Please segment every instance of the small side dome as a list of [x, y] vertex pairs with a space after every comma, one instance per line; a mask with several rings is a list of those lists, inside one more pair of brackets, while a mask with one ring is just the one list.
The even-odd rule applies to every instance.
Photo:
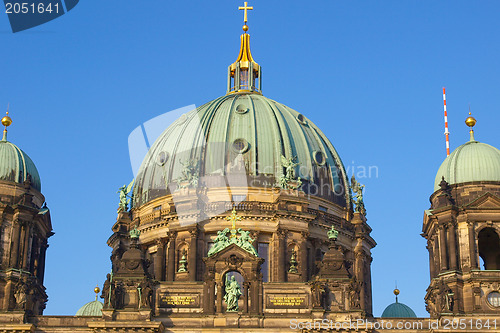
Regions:
[[386, 307], [386, 308], [383, 312], [381, 317], [384, 318], [415, 318], [417, 317], [413, 310], [405, 304], [397, 302], [393, 303]]
[[434, 192], [440, 189], [439, 184], [443, 177], [450, 185], [455, 184], [478, 181], [495, 181], [500, 182], [500, 150], [487, 144], [476, 141], [470, 141], [455, 149], [444, 161], [441, 165], [436, 175], [434, 186]]
[[87, 303], [83, 306], [77, 311], [76, 316], [102, 316], [103, 303], [97, 300]]
[[3, 132], [3, 136], [0, 142], [0, 180], [10, 181], [23, 184], [22, 183], [30, 178], [31, 186], [41, 192], [41, 183], [39, 175], [35, 165], [28, 155], [15, 145], [7, 140], [7, 128], [12, 124], [12, 120], [9, 115], [8, 110], [5, 115], [1, 120], [1, 124], [6, 127]]
[[95, 294], [96, 292], [95, 300], [91, 302], [89, 302], [84, 305], [77, 311], [76, 316], [102, 316], [103, 303], [97, 300], [100, 290], [97, 286], [94, 290]]
[[395, 303], [393, 303], [386, 307], [382, 314], [381, 318], [415, 318], [417, 317], [413, 310], [409, 307], [403, 303], [399, 303], [397, 297], [400, 293], [398, 289], [394, 289], [394, 294], [396, 295], [396, 299]]
[[41, 181], [36, 166], [27, 154], [18, 147], [4, 138], [4, 140], [0, 140], [0, 180], [10, 181], [22, 184], [28, 177], [31, 179], [32, 187], [36, 189], [40, 192], [41, 190]]

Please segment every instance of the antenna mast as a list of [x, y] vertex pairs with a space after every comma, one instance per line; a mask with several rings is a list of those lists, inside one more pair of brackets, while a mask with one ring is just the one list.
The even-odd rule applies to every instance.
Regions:
[[447, 109], [446, 104], [446, 100], [445, 87], [443, 87], [443, 94], [444, 110], [444, 114], [445, 130], [444, 135], [445, 133], [446, 141], [446, 148], [447, 156], [451, 155], [450, 154], [449, 134], [448, 126]]

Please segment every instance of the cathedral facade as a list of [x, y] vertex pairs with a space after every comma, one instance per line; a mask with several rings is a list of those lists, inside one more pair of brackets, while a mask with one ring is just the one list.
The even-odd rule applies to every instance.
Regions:
[[121, 188], [117, 219], [109, 239], [112, 268], [101, 288], [96, 288], [96, 300], [87, 304], [73, 317], [43, 316], [47, 296], [43, 284], [45, 256], [52, 230], [49, 210], [44, 203], [38, 172], [28, 155], [7, 140], [7, 128], [12, 122], [8, 115], [1, 120], [5, 128], [0, 145], [0, 211], [3, 217], [0, 232], [0, 330], [7, 332], [223, 332], [328, 332], [385, 332], [410, 329], [414, 332], [459, 331], [493, 331], [500, 321], [500, 150], [474, 140], [473, 129], [476, 120], [470, 116], [466, 122], [471, 128], [471, 140], [458, 148], [444, 161], [437, 174], [430, 208], [424, 213], [423, 232], [429, 253], [430, 284], [425, 297], [429, 318], [417, 318], [412, 310], [397, 301], [388, 307], [381, 318], [373, 317], [371, 275], [372, 249], [376, 244], [366, 218], [362, 184], [348, 177], [340, 157], [327, 137], [303, 114], [262, 94], [262, 68], [251, 56], [246, 11], [252, 9], [244, 3], [245, 19], [238, 58], [228, 69], [227, 94], [181, 116], [160, 135], [147, 154], [134, 182]]

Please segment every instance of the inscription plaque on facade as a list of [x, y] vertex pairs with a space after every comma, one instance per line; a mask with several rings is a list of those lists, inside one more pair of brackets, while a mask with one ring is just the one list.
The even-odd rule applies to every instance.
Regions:
[[267, 295], [266, 300], [266, 308], [308, 308], [308, 300], [307, 295], [285, 295], [275, 294], [273, 295]]
[[200, 294], [181, 294], [159, 293], [159, 308], [193, 308], [200, 307]]

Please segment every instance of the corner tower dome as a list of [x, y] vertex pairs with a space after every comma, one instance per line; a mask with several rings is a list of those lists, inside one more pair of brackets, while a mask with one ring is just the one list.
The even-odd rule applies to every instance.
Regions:
[[[315, 195], [343, 207], [350, 207], [349, 185], [344, 167], [340, 158], [332, 144], [316, 125], [299, 112], [262, 95], [261, 88], [261, 68], [254, 60], [250, 51], [248, 28], [245, 17], [238, 60], [228, 67], [228, 85], [227, 94], [203, 105], [194, 110], [183, 115], [163, 132], [151, 147], [139, 170], [134, 189], [134, 207], [138, 207], [154, 199], [170, 193], [176, 189], [175, 183], [185, 176], [186, 163], [195, 163], [191, 166], [196, 169], [196, 180], [210, 187], [225, 187], [224, 178], [228, 176], [230, 165], [238, 162], [248, 177], [248, 183], [252, 187], [273, 187], [292, 172], [299, 183], [306, 194]], [[286, 164], [294, 163], [293, 172]], [[253, 9], [245, 6], [240, 9]]]
[[35, 165], [28, 155], [15, 145], [7, 140], [7, 127], [11, 125], [12, 121], [7, 112], [6, 116], [2, 118], [1, 122], [5, 127], [2, 140], [0, 142], [0, 180], [14, 182], [22, 184], [22, 183], [30, 178], [31, 186], [40, 192], [41, 190], [41, 183], [39, 175]]
[[471, 127], [470, 134], [470, 141], [456, 148], [443, 162], [437, 172], [434, 185], [434, 192], [440, 189], [439, 185], [443, 177], [450, 185], [470, 182], [483, 181], [489, 181], [500, 182], [500, 150], [490, 145], [476, 141], [474, 135], [472, 128], [475, 125], [476, 121], [473, 117], [469, 116], [465, 122]]

